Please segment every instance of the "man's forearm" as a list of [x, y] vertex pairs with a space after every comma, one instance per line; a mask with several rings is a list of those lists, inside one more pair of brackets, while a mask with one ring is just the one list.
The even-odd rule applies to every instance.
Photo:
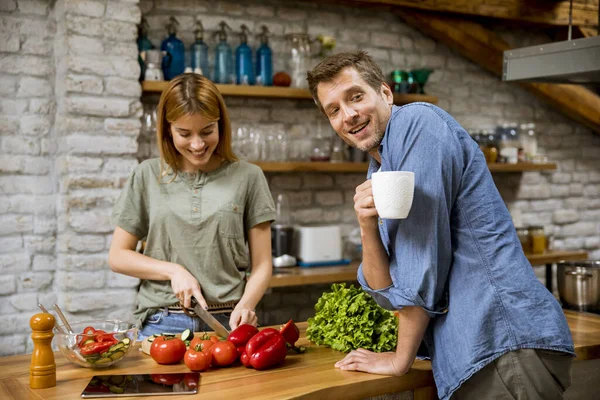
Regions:
[[375, 289], [381, 289], [390, 286], [392, 281], [389, 270], [389, 258], [381, 241], [377, 226], [377, 223], [373, 226], [365, 227], [361, 226], [361, 237], [363, 248], [362, 266], [363, 274], [370, 288]]
[[396, 358], [397, 364], [401, 369], [403, 374], [408, 372], [414, 361], [419, 347], [430, 320], [429, 316], [421, 307], [415, 306], [401, 308], [399, 312], [398, 339], [396, 351]]

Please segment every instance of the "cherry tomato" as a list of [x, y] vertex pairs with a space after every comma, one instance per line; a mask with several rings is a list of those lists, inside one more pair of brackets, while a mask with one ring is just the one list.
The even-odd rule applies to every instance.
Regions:
[[238, 353], [237, 349], [234, 344], [226, 340], [215, 344], [211, 347], [211, 351], [213, 356], [213, 361], [214, 365], [219, 366], [226, 366], [231, 364], [236, 361], [238, 357]]
[[213, 341], [199, 337], [194, 337], [190, 343], [189, 348], [193, 348], [195, 349], [198, 345], [202, 345], [202, 350], [207, 350], [215, 344]]
[[184, 362], [187, 367], [192, 371], [198, 372], [207, 370], [210, 367], [213, 357], [210, 350], [200, 350], [201, 346], [200, 344], [197, 348], [190, 347], [186, 352], [184, 356]]
[[180, 362], [184, 357], [186, 350], [185, 344], [181, 339], [161, 336], [153, 340], [150, 350], [150, 356], [159, 364], [174, 364]]

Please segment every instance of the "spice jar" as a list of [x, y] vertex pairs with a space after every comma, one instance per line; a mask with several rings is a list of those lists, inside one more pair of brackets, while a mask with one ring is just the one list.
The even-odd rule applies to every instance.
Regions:
[[531, 239], [529, 235], [529, 229], [528, 229], [524, 227], [517, 227], [516, 229], [517, 235], [522, 246], [524, 252], [527, 253], [531, 253], [532, 249], [531, 243]]
[[545, 252], [546, 248], [546, 237], [544, 232], [544, 228], [541, 226], [530, 226], [529, 229], [529, 234], [531, 241], [531, 252], [534, 254], [541, 254]]

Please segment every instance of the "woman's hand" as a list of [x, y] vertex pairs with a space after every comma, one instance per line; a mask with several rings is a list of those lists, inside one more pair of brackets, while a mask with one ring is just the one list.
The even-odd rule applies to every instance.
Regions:
[[208, 308], [206, 301], [202, 295], [200, 286], [196, 278], [186, 269], [180, 265], [176, 265], [176, 267], [170, 275], [171, 286], [175, 295], [184, 308], [191, 308], [191, 296], [195, 297], [199, 305], [205, 309]]
[[239, 326], [243, 324], [249, 324], [257, 327], [258, 320], [255, 311], [250, 309], [240, 307], [236, 307], [233, 311], [230, 317], [229, 324], [232, 330], [236, 329]]
[[335, 367], [342, 370], [353, 371], [361, 371], [375, 374], [401, 376], [408, 372], [408, 368], [400, 365], [400, 363], [395, 352], [376, 353], [363, 349], [358, 349], [350, 352], [346, 357], [335, 364]]
[[368, 225], [375, 225], [376, 227], [378, 214], [375, 207], [372, 190], [371, 180], [367, 180], [356, 188], [356, 191], [354, 197], [354, 209], [358, 219], [358, 221], [361, 226]]

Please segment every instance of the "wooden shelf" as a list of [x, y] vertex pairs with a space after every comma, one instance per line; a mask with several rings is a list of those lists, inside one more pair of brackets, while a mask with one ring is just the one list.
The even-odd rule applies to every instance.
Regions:
[[588, 255], [586, 251], [548, 251], [542, 254], [528, 254], [526, 255], [531, 264], [534, 266], [556, 263], [562, 261], [567, 261], [580, 260], [587, 259]]
[[[346, 162], [335, 163], [325, 162], [254, 162], [266, 172], [351, 172], [367, 173], [369, 162], [358, 163]], [[546, 170], [556, 170], [556, 164], [540, 164], [520, 163], [518, 164], [488, 164], [490, 171], [499, 173], [535, 171]]]
[[489, 163], [488, 166], [491, 172], [518, 172], [552, 170], [556, 170], [557, 167], [555, 163], [545, 163], [543, 164], [525, 163], [509, 164], [493, 163]]
[[368, 169], [369, 163], [365, 162], [360, 163], [344, 162], [335, 163], [327, 162], [307, 162], [254, 162], [265, 172], [356, 172], [365, 173]]
[[[216, 84], [217, 87], [223, 96], [273, 98], [302, 99], [313, 100], [308, 89], [302, 89], [285, 87], [263, 86], [233, 85], [220, 84]], [[418, 94], [400, 94], [396, 93], [394, 96], [394, 104], [401, 105], [416, 102], [426, 102], [435, 104], [438, 100], [437, 96], [433, 96]], [[142, 90], [147, 93], [160, 93], [167, 87], [168, 81], [142, 81]]]
[[[351, 281], [356, 281], [356, 279], [359, 262], [354, 262], [349, 265], [332, 266], [322, 267], [312, 267], [308, 268], [302, 267], [274, 268], [273, 275], [269, 284], [269, 288], [317, 284]], [[577, 260], [586, 259], [588, 256], [585, 251], [549, 251], [545, 253], [537, 255], [527, 254], [527, 258], [533, 266], [551, 264], [561, 261]]]

